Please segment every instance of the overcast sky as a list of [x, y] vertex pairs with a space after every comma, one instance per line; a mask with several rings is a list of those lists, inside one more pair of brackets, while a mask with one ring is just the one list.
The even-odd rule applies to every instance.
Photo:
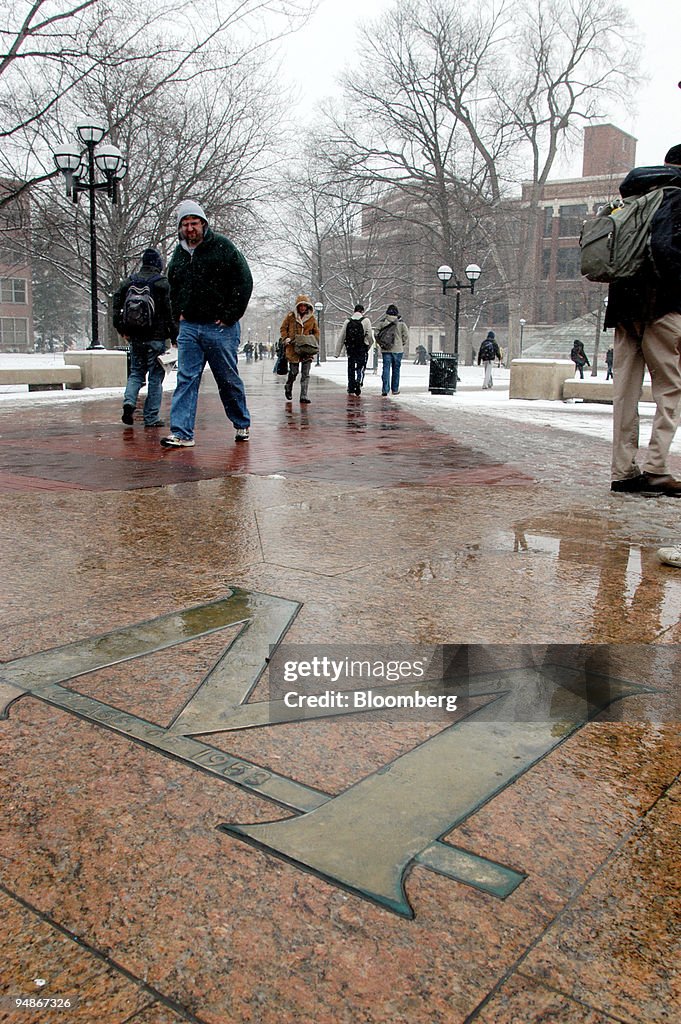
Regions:
[[[622, 109], [612, 110], [607, 120], [638, 139], [637, 164], [661, 163], [668, 147], [681, 142], [681, 90], [676, 85], [681, 79], [681, 0], [620, 0], [640, 29], [642, 53], [641, 69], [651, 80], [638, 91], [638, 110]], [[317, 98], [335, 92], [334, 78], [353, 66], [353, 47], [356, 41], [359, 23], [371, 20], [389, 5], [389, 0], [320, 0], [319, 8], [307, 28], [295, 36], [287, 50], [286, 67], [295, 69], [290, 73], [296, 78], [294, 54], [305, 54], [300, 66], [316, 68], [317, 88], [302, 87], [302, 73], [298, 78], [301, 100], [300, 115], [306, 121], [313, 116]], [[569, 165], [560, 169], [561, 176], [581, 174], [581, 150]]]

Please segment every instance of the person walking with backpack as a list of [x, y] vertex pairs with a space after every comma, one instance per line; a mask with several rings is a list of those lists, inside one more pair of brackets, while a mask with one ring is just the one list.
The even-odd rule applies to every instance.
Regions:
[[[626, 176], [619, 189], [622, 197], [642, 196], [654, 190], [663, 189], [662, 200], [652, 219], [646, 257], [641, 267], [631, 276], [610, 283], [604, 326], [614, 329], [614, 363], [618, 371], [613, 380], [613, 443], [611, 473], [611, 491], [681, 497], [681, 481], [671, 474], [668, 462], [670, 447], [675, 436], [681, 414], [681, 145], [676, 145], [666, 153], [664, 165], [635, 168]], [[650, 371], [652, 395], [656, 406], [650, 440], [645, 458], [639, 466], [639, 402], [645, 369]]]
[[570, 354], [570, 359], [575, 363], [576, 372], [578, 371], [580, 375], [580, 379], [584, 379], [584, 367], [591, 365], [587, 355], [586, 354], [583, 343], [579, 339], [575, 339]]
[[396, 305], [390, 304], [374, 328], [375, 337], [382, 354], [383, 367], [382, 376], [382, 396], [387, 396], [390, 392], [394, 395], [399, 394], [401, 361], [409, 343], [409, 331], [407, 326], [401, 318]]
[[168, 268], [173, 315], [179, 323], [177, 384], [171, 405], [170, 434], [161, 440], [162, 447], [175, 449], [195, 446], [194, 429], [200, 383], [206, 363], [210, 366], [227, 417], [236, 429], [235, 440], [242, 443], [249, 440], [250, 417], [243, 384], [237, 369], [240, 335], [240, 320], [244, 315], [252, 292], [253, 280], [245, 257], [228, 238], [213, 231], [201, 206], [192, 200], [183, 200], [176, 211], [179, 240]]
[[347, 391], [349, 395], [360, 395], [369, 351], [374, 341], [371, 323], [368, 317], [364, 315], [364, 305], [356, 304], [352, 315], [346, 322], [341, 330], [336, 347], [336, 358], [340, 355], [345, 347], [348, 358], [348, 386]]
[[144, 427], [151, 428], [164, 426], [164, 421], [159, 418], [165, 370], [158, 358], [166, 351], [166, 340], [175, 341], [178, 332], [171, 311], [168, 280], [163, 274], [163, 258], [156, 249], [148, 249], [143, 252], [140, 269], [123, 281], [113, 298], [113, 325], [117, 332], [129, 342], [130, 350], [129, 374], [123, 399], [122, 423], [131, 427], [139, 392], [147, 381], [147, 394], [143, 409]]
[[483, 389], [493, 389], [492, 365], [495, 358], [500, 360], [501, 356], [500, 350], [498, 344], [495, 339], [495, 333], [490, 330], [481, 345], [478, 354], [477, 362], [478, 366], [482, 363], [484, 367]]
[[289, 365], [287, 379], [285, 385], [285, 398], [287, 402], [292, 401], [294, 383], [301, 367], [300, 404], [310, 404], [308, 393], [311, 367], [313, 360], [319, 349], [319, 329], [312, 304], [307, 296], [302, 294], [297, 297], [294, 309], [288, 312], [280, 327], [280, 337], [284, 345], [284, 351]]

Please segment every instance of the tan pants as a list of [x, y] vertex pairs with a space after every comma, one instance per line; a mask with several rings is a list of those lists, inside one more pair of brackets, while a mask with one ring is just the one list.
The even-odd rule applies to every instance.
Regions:
[[[612, 480], [619, 480], [634, 476], [642, 471], [657, 475], [669, 473], [667, 461], [670, 447], [675, 435], [681, 414], [681, 313], [668, 313], [654, 322], [640, 326], [643, 333], [641, 338], [631, 335], [619, 324], [615, 330], [614, 343], [614, 378]], [[637, 459], [639, 444], [639, 418], [638, 405], [646, 366], [650, 370], [653, 398], [656, 405], [651, 437], [645, 461], [639, 466]]]

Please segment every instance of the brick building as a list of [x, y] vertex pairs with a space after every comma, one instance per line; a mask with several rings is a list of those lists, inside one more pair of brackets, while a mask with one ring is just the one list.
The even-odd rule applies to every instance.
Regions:
[[[30, 217], [28, 200], [21, 197], [9, 201], [6, 205], [0, 207], [0, 352], [34, 352], [34, 341], [32, 311], [31, 268], [29, 252], [30, 232]], [[0, 181], [0, 198], [7, 197], [16, 187], [16, 182]]]
[[[596, 309], [602, 300], [603, 287], [589, 282], [580, 276], [579, 236], [584, 219], [616, 193], [621, 180], [635, 164], [636, 140], [610, 124], [587, 127], [584, 133], [582, 177], [546, 182], [539, 203], [541, 210], [536, 241], [537, 281], [529, 307], [522, 312], [530, 323], [551, 325], [570, 321]], [[522, 199], [528, 201], [530, 185], [524, 185]]]
[[[475, 219], [459, 215], [454, 232], [456, 251], [443, 253], [431, 210], [397, 189], [386, 194], [380, 207], [373, 206], [364, 212], [361, 235], [353, 244], [366, 265], [364, 284], [354, 289], [374, 317], [394, 301], [410, 326], [412, 345], [422, 344], [428, 349], [452, 350], [453, 296], [443, 298], [436, 274], [438, 264], [448, 261], [460, 277], [467, 263], [478, 262], [484, 271], [474, 297], [465, 294], [460, 313], [459, 350], [461, 361], [468, 362], [486, 329], [499, 330], [507, 346], [513, 334], [517, 347], [519, 326], [509, 323], [509, 307], [526, 321], [525, 344], [552, 335], [580, 319], [596, 330], [606, 288], [581, 278], [579, 237], [584, 218], [617, 193], [621, 180], [635, 164], [636, 139], [610, 124], [589, 125], [584, 132], [581, 177], [548, 181], [537, 195], [536, 186], [523, 182], [520, 194], [489, 210], [485, 235], [476, 228]], [[334, 309], [343, 309], [349, 300], [349, 289], [340, 283], [346, 275], [336, 274], [337, 283], [328, 283], [324, 297], [330, 329]], [[325, 248], [325, 265], [338, 267], [332, 239]], [[533, 262], [521, 238], [524, 224], [529, 224]], [[505, 272], [489, 257], [491, 233], [495, 235], [495, 253]]]

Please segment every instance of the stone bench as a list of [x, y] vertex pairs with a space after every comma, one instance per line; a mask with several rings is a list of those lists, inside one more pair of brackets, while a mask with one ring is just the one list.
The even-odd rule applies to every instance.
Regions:
[[10, 386], [15, 385], [27, 385], [30, 391], [53, 390], [63, 390], [64, 386], [71, 388], [80, 388], [82, 384], [82, 374], [79, 366], [47, 366], [49, 367], [0, 368], [0, 385]]
[[[612, 381], [599, 380], [595, 378], [587, 378], [583, 379], [566, 379], [563, 384], [562, 395], [563, 400], [576, 399], [588, 402], [592, 402], [612, 404], [613, 400], [613, 386]], [[640, 401], [649, 402], [653, 401], [650, 384], [644, 384]]]
[[125, 387], [127, 379], [127, 353], [123, 350], [88, 349], [84, 350], [71, 351], [64, 354], [64, 360], [67, 366], [77, 367], [81, 374], [82, 387], [92, 389], [105, 389]]
[[[554, 400], [565, 400], [574, 399], [588, 402], [613, 403], [613, 382], [588, 376], [584, 380], [574, 377], [574, 365], [571, 360], [522, 358], [512, 360], [509, 396], [511, 399]], [[640, 401], [653, 402], [650, 384], [644, 384]]]
[[571, 360], [521, 358], [512, 360], [511, 365], [509, 399], [552, 400], [561, 400], [563, 396], [563, 386], [571, 371], [574, 371], [574, 365]]

